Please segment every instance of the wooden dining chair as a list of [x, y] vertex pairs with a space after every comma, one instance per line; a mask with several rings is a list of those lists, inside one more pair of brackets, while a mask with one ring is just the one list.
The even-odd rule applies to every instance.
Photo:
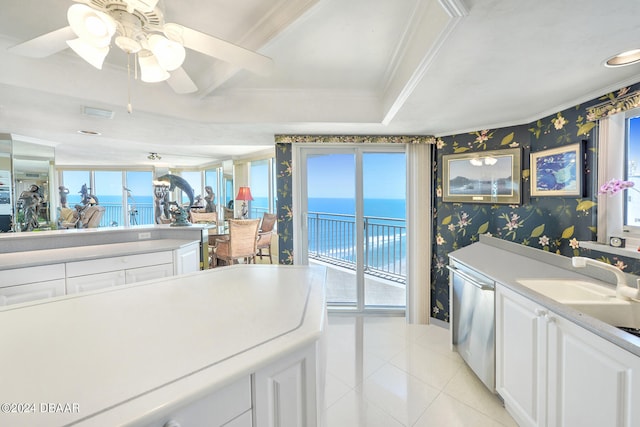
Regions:
[[237, 263], [238, 259], [243, 259], [247, 263], [255, 262], [255, 258], [257, 251], [258, 228], [260, 223], [260, 219], [251, 219], [249, 220], [229, 220], [229, 233], [228, 237], [216, 239], [216, 244], [213, 252], [212, 263], [213, 267], [217, 266], [219, 260], [223, 260], [226, 264]]
[[213, 224], [217, 223], [217, 212], [202, 212], [190, 211], [190, 222], [194, 224]]
[[272, 258], [271, 246], [272, 238], [275, 233], [275, 226], [277, 219], [277, 215], [275, 214], [264, 213], [263, 216], [261, 225], [258, 233], [257, 250], [257, 254], [262, 261], [263, 254], [263, 250], [268, 250], [269, 261], [271, 265], [273, 263]]

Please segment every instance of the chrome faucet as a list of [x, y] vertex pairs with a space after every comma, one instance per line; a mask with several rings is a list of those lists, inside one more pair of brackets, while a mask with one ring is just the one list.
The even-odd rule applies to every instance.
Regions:
[[572, 257], [572, 264], [574, 268], [583, 268], [589, 265], [607, 270], [615, 275], [616, 279], [616, 297], [625, 300], [640, 300], [640, 279], [637, 280], [637, 288], [632, 287], [627, 285], [625, 275], [621, 270], [614, 266], [601, 261], [585, 257]]

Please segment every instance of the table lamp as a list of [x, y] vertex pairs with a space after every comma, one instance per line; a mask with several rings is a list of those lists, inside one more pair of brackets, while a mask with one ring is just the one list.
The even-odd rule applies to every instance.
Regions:
[[248, 214], [247, 201], [253, 200], [250, 189], [249, 187], [240, 187], [237, 195], [236, 200], [242, 200], [242, 208], [241, 213], [242, 219], [248, 219]]

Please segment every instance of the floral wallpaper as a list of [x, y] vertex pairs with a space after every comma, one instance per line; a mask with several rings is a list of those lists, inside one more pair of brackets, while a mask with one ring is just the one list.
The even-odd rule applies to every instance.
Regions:
[[[489, 234], [495, 237], [567, 256], [584, 255], [615, 265], [629, 273], [640, 274], [640, 261], [580, 248], [579, 241], [596, 240], [597, 208], [597, 178], [595, 173], [597, 157], [597, 117], [621, 111], [620, 104], [633, 105], [635, 98], [629, 101], [629, 89], [625, 88], [617, 93], [609, 94], [584, 105], [571, 108], [541, 119], [530, 124], [499, 129], [483, 130], [469, 133], [438, 138], [436, 142], [433, 168], [434, 198], [433, 204], [434, 228], [431, 292], [432, 317], [449, 322], [448, 270], [444, 267], [448, 264], [448, 253], [477, 241], [480, 234]], [[442, 156], [446, 154], [500, 149], [522, 147], [522, 203], [518, 205], [448, 203], [442, 202]], [[560, 197], [556, 196], [534, 197], [530, 196], [530, 153], [577, 143], [582, 143], [585, 151], [584, 174], [584, 189], [582, 197]]]
[[292, 147], [291, 143], [276, 142], [276, 181], [277, 203], [279, 251], [279, 256], [280, 264], [293, 265], [293, 236], [292, 193]]
[[[581, 255], [597, 259], [617, 266], [625, 272], [640, 275], [640, 260], [580, 248], [579, 241], [595, 240], [597, 219], [597, 118], [640, 106], [640, 83], [579, 105], [556, 113], [529, 124], [497, 129], [485, 129], [463, 134], [435, 138], [424, 136], [316, 136], [276, 135], [276, 148], [280, 259], [282, 264], [293, 264], [291, 142], [345, 143], [360, 142], [432, 143], [434, 152], [432, 158], [432, 174], [433, 192], [432, 212], [434, 231], [431, 270], [431, 316], [449, 322], [448, 291], [448, 253], [478, 241], [480, 235], [487, 233], [495, 237], [567, 256]], [[513, 205], [468, 203], [451, 203], [442, 201], [442, 156], [446, 154], [477, 152], [516, 147], [522, 148], [522, 203]], [[582, 197], [562, 197], [556, 196], [532, 197], [530, 193], [530, 153], [564, 146], [581, 142], [585, 153]]]

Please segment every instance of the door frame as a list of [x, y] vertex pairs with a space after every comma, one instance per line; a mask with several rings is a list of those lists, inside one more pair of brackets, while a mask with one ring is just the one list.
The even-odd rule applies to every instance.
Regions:
[[[431, 229], [432, 225], [431, 204], [431, 144], [404, 144], [403, 149], [406, 156], [406, 184], [407, 262], [406, 309], [402, 310], [409, 323], [429, 323], [430, 315], [431, 278], [430, 269], [423, 266], [431, 264]], [[306, 188], [306, 178], [301, 172], [302, 150], [311, 147], [330, 150], [361, 148], [371, 148], [378, 152], [398, 152], [398, 144], [358, 144], [292, 143], [292, 205], [294, 214], [292, 218], [293, 232], [293, 260], [296, 265], [308, 265], [308, 259], [304, 250], [306, 246], [306, 212], [301, 205], [302, 193]], [[369, 308], [366, 313], [398, 314], [399, 310], [386, 309], [378, 310]], [[364, 304], [364, 296], [358, 295], [360, 301]]]

